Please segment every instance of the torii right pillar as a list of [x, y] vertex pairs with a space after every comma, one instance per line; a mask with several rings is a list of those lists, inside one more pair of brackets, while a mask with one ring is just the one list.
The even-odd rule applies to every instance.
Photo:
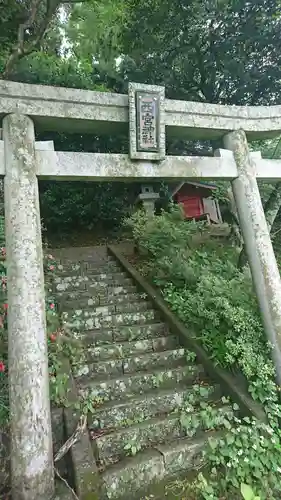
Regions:
[[240, 225], [247, 253], [253, 281], [267, 338], [272, 348], [272, 356], [276, 371], [277, 382], [281, 387], [281, 280], [263, 208], [255, 173], [255, 167], [250, 155], [246, 135], [242, 129], [228, 133], [224, 138], [224, 147], [233, 152], [239, 176], [231, 182], [238, 213]]

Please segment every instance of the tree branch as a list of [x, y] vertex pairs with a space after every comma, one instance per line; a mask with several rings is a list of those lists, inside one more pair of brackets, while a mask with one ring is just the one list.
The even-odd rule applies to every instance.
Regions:
[[12, 67], [25, 55], [25, 49], [24, 45], [25, 39], [25, 30], [32, 27], [36, 18], [41, 1], [42, 0], [32, 0], [31, 8], [29, 16], [25, 22], [20, 24], [18, 30], [18, 41], [16, 46], [10, 55], [8, 59], [4, 71], [3, 76], [4, 80], [10, 74]]
[[84, 2], [89, 0], [46, 0], [46, 10], [35, 35], [34, 39], [30, 42], [25, 40], [26, 29], [32, 28], [39, 13], [39, 9], [42, 4], [42, 0], [32, 0], [30, 12], [27, 20], [19, 25], [18, 32], [18, 42], [8, 59], [2, 77], [7, 80], [14, 66], [19, 60], [37, 50], [41, 44], [49, 25], [59, 6], [63, 4], [69, 3], [71, 4]]
[[18, 32], [18, 45], [21, 51], [22, 49], [23, 51], [24, 40], [25, 30], [32, 27], [33, 24], [35, 20], [40, 3], [41, 0], [33, 0], [31, 6], [30, 16], [28, 18], [25, 22], [19, 25]]

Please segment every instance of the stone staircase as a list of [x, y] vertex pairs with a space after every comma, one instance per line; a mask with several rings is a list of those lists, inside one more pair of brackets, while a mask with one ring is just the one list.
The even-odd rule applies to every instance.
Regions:
[[124, 273], [115, 260], [100, 249], [98, 256], [85, 253], [71, 255], [60, 253], [60, 263], [55, 281], [56, 292], [64, 321], [83, 342], [84, 348], [81, 360], [72, 367], [79, 393], [90, 401], [92, 407], [88, 419], [88, 426], [95, 457], [102, 479], [101, 498], [138, 500], [142, 498], [144, 487], [193, 469], [202, 465], [202, 450], [208, 436], [208, 429], [203, 429], [190, 437], [187, 429], [182, 426], [180, 414], [183, 405], [192, 402], [193, 406], [208, 400], [217, 406], [221, 404], [219, 387], [211, 385], [206, 378], [203, 367], [197, 363], [194, 355], [181, 347], [178, 340], [162, 321], [159, 313], [155, 310], [145, 294], [138, 290], [132, 280]]

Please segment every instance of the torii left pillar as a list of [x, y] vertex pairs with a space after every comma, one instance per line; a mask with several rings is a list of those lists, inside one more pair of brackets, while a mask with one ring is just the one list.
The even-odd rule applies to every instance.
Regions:
[[3, 119], [3, 132], [5, 159], [5, 172], [4, 185], [7, 259], [8, 305], [8, 352], [11, 446], [11, 464], [12, 498], [16, 500], [49, 500], [54, 492], [54, 484], [48, 367], [43, 262], [38, 185], [36, 169], [35, 139], [33, 122], [29, 117], [19, 114], [10, 114]]

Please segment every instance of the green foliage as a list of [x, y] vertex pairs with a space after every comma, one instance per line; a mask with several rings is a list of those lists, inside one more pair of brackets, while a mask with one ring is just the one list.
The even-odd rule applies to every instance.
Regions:
[[[233, 103], [248, 102], [265, 102], [270, 96], [271, 102], [275, 102], [279, 83], [278, 72], [280, 67], [278, 46], [279, 4], [273, 0], [268, 4], [263, 1], [247, 3], [246, 8], [242, 1], [204, 2], [193, 1], [186, 7], [173, 2], [143, 1], [118, 2], [111, 0], [102, 3], [91, 0], [64, 8], [65, 18], [55, 15], [47, 31], [41, 50], [21, 59], [12, 69], [9, 79], [31, 83], [104, 91], [113, 90], [126, 93], [128, 80], [164, 84], [170, 97]], [[114, 224], [118, 225], [120, 220], [126, 213], [127, 196], [123, 196], [123, 191], [107, 190], [103, 196], [103, 186], [94, 185], [88, 190], [78, 183], [75, 189], [66, 183], [58, 187], [53, 183], [49, 183], [47, 191], [43, 190], [41, 196], [42, 214], [48, 228], [62, 224], [68, 231], [73, 220], [73, 227], [83, 227], [110, 222], [110, 214], [116, 213]], [[3, 0], [1, 19], [0, 73], [3, 68], [9, 52], [16, 42], [19, 23], [27, 16], [29, 4], [25, 1], [20, 2]], [[60, 136], [60, 141], [53, 133], [40, 139], [55, 139], [55, 146], [60, 150], [70, 150], [83, 151], [129, 151], [122, 137], [102, 139], [90, 136], [80, 136], [80, 143], [72, 136]], [[203, 141], [173, 141], [167, 145], [169, 152], [180, 154], [204, 153]], [[45, 2], [42, 3], [32, 29], [26, 35], [26, 43], [32, 42], [45, 12]], [[277, 143], [274, 139], [257, 145], [268, 156]], [[225, 183], [218, 183], [217, 197], [221, 202], [226, 202]], [[108, 210], [95, 210], [98, 199], [104, 199]], [[60, 202], [64, 199], [71, 200], [70, 205]], [[87, 201], [90, 192], [94, 202]], [[68, 57], [61, 57], [67, 48]], [[209, 140], [207, 149], [211, 151], [211, 144]], [[266, 66], [268, 60], [272, 61], [270, 67]], [[211, 22], [206, 26], [206, 17]], [[270, 191], [265, 188], [267, 198]]]
[[196, 483], [196, 488], [205, 500], [216, 500], [222, 498], [224, 491], [230, 491], [237, 496], [243, 482], [259, 494], [260, 500], [276, 499], [280, 496], [281, 488], [279, 477], [281, 469], [281, 435], [279, 425], [281, 410], [279, 402], [279, 392], [274, 381], [275, 372], [270, 357], [270, 349], [265, 339], [257, 304], [249, 279], [235, 267], [237, 255], [235, 249], [209, 242], [201, 243], [197, 240], [205, 231], [204, 227], [184, 221], [179, 208], [171, 208], [170, 213], [163, 213], [158, 217], [148, 217], [140, 211], [124, 223], [131, 228], [134, 239], [145, 260], [145, 265], [140, 261], [141, 270], [144, 266], [148, 276], [160, 290], [171, 308], [196, 336], [216, 364], [232, 371], [237, 377], [237, 383], [246, 383], [253, 398], [262, 403], [268, 419], [268, 425], [251, 418], [240, 419], [236, 416], [237, 406], [233, 408], [234, 412], [227, 410], [228, 401], [224, 411], [215, 408], [207, 402], [199, 404], [194, 396], [185, 402], [179, 416], [181, 423], [188, 435], [193, 435], [199, 427], [206, 429], [226, 428], [226, 433], [218, 439], [210, 440], [205, 452], [211, 470], [207, 479], [200, 475]]
[[[253, 419], [245, 418], [242, 421], [235, 417], [232, 421], [226, 419], [228, 432], [220, 439], [209, 439], [209, 446], [205, 451], [205, 455], [211, 468], [207, 483], [209, 487], [217, 495], [221, 494], [229, 489], [234, 492], [239, 490], [241, 483], [249, 483], [254, 490], [259, 492], [260, 500], [277, 499], [280, 495], [280, 483], [279, 479], [281, 467], [280, 448], [280, 431], [277, 425], [273, 427], [262, 424]], [[205, 492], [205, 487], [199, 484], [199, 490]]]
[[41, 187], [41, 213], [47, 227], [53, 231], [65, 231], [75, 228], [84, 228], [93, 229], [101, 226], [105, 229], [111, 229], [119, 226], [124, 216], [129, 215], [134, 198], [134, 190], [130, 191], [130, 185], [118, 183], [82, 183], [66, 182], [62, 183], [48, 183]]
[[6, 70], [4, 76], [12, 79], [12, 75], [20, 60], [26, 57], [31, 53], [43, 49], [47, 53], [55, 54], [59, 52], [62, 41], [62, 32], [60, 29], [60, 21], [59, 10], [60, 0], [32, 2], [25, 0], [1, 0], [0, 41], [1, 41], [0, 56], [0, 74]]
[[123, 32], [124, 72], [129, 80], [165, 85], [167, 94], [171, 98], [234, 104], [254, 104], [280, 101], [280, 50], [279, 30], [280, 26], [280, 0], [250, 0], [245, 4], [244, 0], [214, 0], [182, 2], [151, 0], [129, 0], [127, 9], [129, 14]]
[[[0, 42], [1, 48], [1, 52], [3, 51], [7, 54], [8, 52], [13, 46], [17, 41], [18, 35], [18, 30], [19, 24], [25, 21], [28, 15], [30, 7], [30, 0], [24, 0], [20, 1], [16, 0], [1, 0]], [[44, 10], [44, 2], [40, 2], [41, 4], [40, 10], [34, 24], [34, 28], [38, 27], [40, 21]], [[30, 33], [26, 32], [27, 39], [31, 39], [34, 33], [32, 29]]]
[[119, 37], [126, 19], [126, 2], [113, 0], [108, 0], [101, 2], [94, 0], [89, 0], [87, 3], [76, 5], [72, 10], [66, 26], [66, 34], [69, 40], [72, 45], [72, 49], [78, 60], [84, 59], [91, 63], [94, 59], [103, 65], [105, 62], [112, 61], [119, 53]]
[[5, 247], [5, 220], [3, 216], [0, 216], [0, 245], [1, 247]]
[[171, 271], [173, 275], [173, 279], [180, 284], [184, 283], [186, 279], [193, 279], [188, 265], [182, 267], [182, 262], [186, 262], [191, 254], [190, 237], [198, 231], [198, 225], [191, 223], [187, 223], [184, 219], [183, 214], [180, 208], [174, 208], [171, 205], [169, 213], [163, 211], [160, 216], [153, 218], [148, 218], [145, 211], [138, 211], [130, 218], [124, 221], [125, 225], [133, 230], [133, 235], [140, 251], [150, 256], [154, 259], [158, 259], [159, 266], [157, 271], [155, 268], [154, 281], [160, 283], [166, 283], [169, 270], [172, 262], [173, 269]]
[[137, 436], [132, 436], [124, 446], [124, 449], [127, 455], [135, 456], [141, 449], [141, 445], [138, 441], [138, 440]]
[[241, 493], [243, 497], [244, 500], [260, 500], [260, 497], [255, 496], [255, 495], [251, 487], [243, 483], [241, 485]]
[[140, 248], [146, 251], [150, 261], [150, 276], [154, 283], [161, 287], [164, 297], [182, 320], [197, 331], [204, 346], [219, 365], [234, 369], [238, 366], [249, 380], [261, 374], [270, 378], [274, 372], [271, 362], [264, 363], [264, 354], [269, 353], [269, 349], [266, 345], [256, 300], [252, 292], [251, 282], [237, 270], [234, 259], [236, 254], [235, 249], [219, 249], [217, 245], [205, 245], [195, 248], [192, 239], [198, 231], [204, 233], [204, 228], [184, 220], [180, 210], [176, 207], [158, 217], [148, 218], [144, 212], [135, 213], [127, 223], [132, 229], [134, 238]]
[[231, 422], [234, 421], [234, 410], [237, 410], [237, 407], [232, 408], [227, 399], [223, 398], [221, 406], [218, 409], [216, 405], [213, 405], [204, 400], [200, 401], [192, 402], [193, 398], [187, 397], [184, 402], [180, 410], [180, 423], [186, 434], [186, 436], [191, 437], [196, 434], [199, 429], [203, 429], [204, 431], [222, 428], [231, 429]]
[[79, 88], [88, 90], [107, 91], [106, 87], [93, 79], [92, 69], [88, 62], [82, 60], [79, 64], [76, 59], [72, 57], [64, 59], [52, 54], [47, 54], [43, 52], [37, 52], [21, 60], [14, 69], [10, 78], [15, 81], [20, 81], [25, 83], [49, 85], [73, 88]]

